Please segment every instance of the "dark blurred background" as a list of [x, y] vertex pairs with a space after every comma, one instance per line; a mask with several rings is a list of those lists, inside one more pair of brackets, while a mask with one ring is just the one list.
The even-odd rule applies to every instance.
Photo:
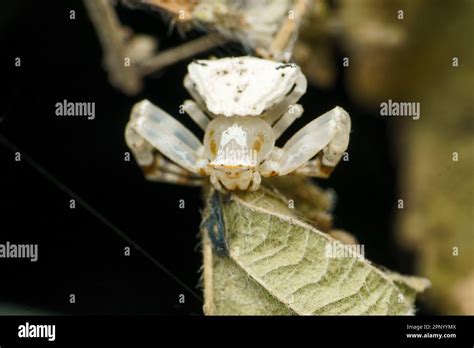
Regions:
[[[110, 86], [103, 68], [101, 46], [81, 1], [3, 1], [0, 6], [1, 94], [0, 137], [9, 139], [0, 141], [0, 243], [39, 243], [39, 262], [0, 260], [0, 302], [4, 313], [25, 310], [56, 313], [202, 315], [202, 301], [132, 247], [130, 257], [124, 256], [124, 248], [130, 245], [108, 226], [76, 202], [76, 209], [69, 209], [70, 196], [27, 161], [26, 154], [132, 239], [197, 294], [202, 296], [199, 284], [201, 261], [198, 234], [202, 206], [200, 189], [147, 182], [134, 161], [124, 162], [124, 154], [127, 150], [123, 135], [132, 105], [145, 97], [178, 118], [188, 127], [198, 132], [197, 127], [176, 111], [187, 95], [182, 84], [189, 60], [171, 66], [147, 78], [144, 92], [134, 97], [129, 97]], [[306, 112], [287, 132], [282, 141], [314, 118], [339, 104], [351, 114], [353, 129], [349, 148], [350, 162], [341, 162], [329, 180], [317, 182], [324, 187], [332, 187], [337, 193], [338, 200], [335, 211], [335, 227], [351, 231], [365, 246], [366, 256], [374, 262], [402, 273], [413, 273], [413, 256], [394, 243], [393, 222], [398, 190], [397, 163], [387, 120], [370, 115], [370, 111], [351, 101], [344, 86], [345, 70], [338, 68], [334, 85], [324, 90], [310, 85], [301, 102]], [[191, 32], [183, 36], [169, 28], [158, 14], [119, 8], [121, 21], [136, 31], [156, 35], [161, 49], [174, 46], [202, 33]], [[55, 104], [64, 100], [96, 103], [96, 117], [92, 121], [82, 117], [56, 117]], [[229, 44], [199, 56], [238, 56], [246, 53], [238, 44]], [[335, 61], [343, 58], [341, 48], [335, 43], [332, 48]], [[14, 151], [22, 151], [22, 162], [14, 162]], [[15, 57], [21, 57], [21, 69], [14, 66]], [[76, 10], [76, 20], [69, 20], [70, 9]], [[69, 294], [76, 294], [76, 304], [69, 303]], [[185, 199], [185, 209], [179, 209], [179, 199]], [[185, 304], [179, 304], [179, 294], [185, 294]], [[433, 313], [420, 303], [421, 313]]]

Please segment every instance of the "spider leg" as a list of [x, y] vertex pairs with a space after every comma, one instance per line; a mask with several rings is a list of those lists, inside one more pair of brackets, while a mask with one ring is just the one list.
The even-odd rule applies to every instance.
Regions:
[[287, 112], [273, 125], [273, 131], [275, 136], [275, 140], [279, 138], [282, 134], [295, 120], [301, 116], [303, 112], [303, 108], [301, 105], [297, 104], [290, 108], [289, 108]]
[[197, 103], [191, 100], [186, 100], [183, 105], [184, 110], [189, 116], [202, 130], [206, 131], [207, 126], [210, 121], [209, 117], [201, 110]]
[[144, 173], [147, 180], [175, 184], [191, 186], [201, 186], [203, 183], [203, 177], [197, 177], [193, 175], [189, 172], [185, 171], [181, 174], [171, 173], [173, 172], [168, 172], [163, 168], [156, 166], [150, 168], [146, 167], [142, 167]]
[[153, 153], [154, 159], [152, 163], [148, 165], [142, 165], [141, 168], [147, 180], [152, 181], [164, 182], [183, 185], [194, 186], [201, 186], [203, 183], [203, 177], [188, 171], [173, 163], [161, 155], [158, 151], [154, 150]]
[[348, 113], [338, 106], [308, 124], [291, 137], [281, 149], [275, 147], [269, 158], [260, 166], [260, 171], [263, 176], [268, 176], [285, 175], [298, 169], [311, 159], [322, 151], [320, 159], [322, 165], [330, 167], [335, 167], [341, 158], [348, 145], [351, 122]]
[[204, 100], [196, 89], [195, 85], [191, 79], [188, 74], [187, 74], [184, 79], [183, 84], [184, 86], [197, 104], [200, 110], [210, 118], [215, 118], [216, 116], [207, 109], [206, 105]]
[[316, 159], [308, 161], [304, 165], [297, 169], [290, 174], [302, 175], [312, 177], [324, 178], [328, 178], [334, 169], [335, 167], [323, 165], [321, 160], [322, 156], [321, 152], [317, 155]]
[[126, 128], [126, 141], [134, 156], [141, 168], [147, 180], [174, 183], [184, 185], [197, 186], [202, 184], [203, 178], [197, 174], [192, 173], [168, 160], [160, 153], [147, 141], [138, 134], [129, 124]]
[[271, 125], [273, 125], [277, 122], [280, 117], [285, 114], [292, 109], [292, 108], [306, 91], [307, 87], [307, 81], [304, 75], [302, 73], [296, 78], [294, 87], [280, 102], [273, 106], [268, 110], [263, 118], [266, 121]]
[[177, 169], [180, 167], [192, 173], [199, 174], [204, 174], [204, 160], [201, 155], [203, 146], [200, 140], [191, 132], [175, 119], [164, 111], [147, 100], [138, 103], [133, 107], [129, 123], [127, 125], [125, 135], [128, 146], [131, 148], [138, 162], [142, 167], [152, 165], [155, 160], [153, 153], [153, 148], [176, 164], [177, 166], [168, 166], [169, 171], [171, 168], [177, 172], [173, 174], [183, 174]]

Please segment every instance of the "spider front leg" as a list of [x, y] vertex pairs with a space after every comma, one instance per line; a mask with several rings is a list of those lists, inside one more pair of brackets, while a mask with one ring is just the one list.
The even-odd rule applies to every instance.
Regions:
[[322, 153], [320, 152], [315, 159], [307, 162], [302, 166], [294, 171], [292, 174], [308, 176], [313, 177], [324, 178], [328, 178], [334, 169], [335, 167], [323, 165], [322, 162]]
[[203, 182], [203, 177], [190, 172], [168, 160], [160, 153], [147, 141], [138, 134], [129, 124], [126, 128], [126, 141], [137, 162], [141, 168], [147, 180], [151, 181], [164, 182], [183, 185], [196, 186], [201, 186]]
[[275, 140], [279, 138], [288, 127], [290, 127], [293, 122], [302, 115], [303, 111], [303, 107], [301, 105], [297, 104], [295, 105], [290, 105], [287, 112], [275, 123], [273, 127], [273, 131], [275, 136]]
[[[260, 173], [264, 176], [270, 176], [285, 175], [293, 172], [298, 173], [298, 169], [305, 166], [308, 161], [317, 155], [322, 166], [329, 167], [335, 167], [340, 160], [348, 145], [351, 125], [350, 117], [346, 111], [340, 107], [336, 107], [308, 124], [289, 139], [281, 149], [275, 147], [269, 158], [260, 166]], [[301, 175], [305, 172], [300, 170]]]
[[[197, 185], [201, 183], [201, 175], [205, 175], [206, 161], [203, 157], [203, 145], [195, 135], [163, 110], [144, 100], [134, 106], [131, 114], [130, 121], [127, 125], [125, 135], [127, 143], [148, 179], [153, 180], [192, 185]], [[169, 160], [162, 157], [166, 156]]]
[[303, 95], [306, 93], [307, 85], [307, 81], [304, 75], [300, 74], [296, 79], [293, 87], [291, 91], [278, 103], [272, 107], [268, 110], [263, 118], [266, 121], [271, 125], [275, 125], [275, 124], [282, 116], [287, 114], [295, 105], [301, 97]]

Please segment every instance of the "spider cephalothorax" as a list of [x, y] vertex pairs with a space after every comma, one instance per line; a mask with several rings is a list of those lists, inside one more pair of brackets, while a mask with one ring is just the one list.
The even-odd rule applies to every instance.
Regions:
[[185, 101], [182, 108], [205, 132], [203, 143], [178, 121], [158, 107], [145, 100], [135, 105], [126, 132], [126, 141], [149, 178], [155, 180], [195, 185], [200, 184], [204, 176], [210, 176], [211, 183], [219, 190], [247, 190], [257, 190], [261, 181], [261, 176], [268, 177], [292, 173], [326, 178], [339, 161], [348, 145], [350, 129], [350, 116], [339, 106], [309, 123], [289, 139], [282, 148], [275, 147], [275, 140], [303, 113], [303, 108], [296, 103], [306, 90], [306, 80], [297, 65], [280, 63], [252, 57], [241, 57], [195, 61], [189, 65], [184, 84], [194, 99]]

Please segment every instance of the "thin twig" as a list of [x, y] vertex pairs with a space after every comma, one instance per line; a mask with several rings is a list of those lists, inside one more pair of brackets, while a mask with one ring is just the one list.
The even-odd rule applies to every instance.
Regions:
[[24, 160], [36, 171], [46, 179], [70, 197], [72, 197], [76, 202], [120, 237], [163, 272], [186, 290], [197, 299], [202, 302], [204, 300], [194, 290], [162, 264], [123, 231], [111, 222], [77, 194], [59, 180], [27, 154], [14, 144], [2, 134], [0, 134], [0, 143], [13, 152], [19, 152]]
[[142, 86], [141, 77], [138, 73], [133, 65], [126, 66], [125, 61], [127, 49], [125, 37], [125, 31], [119, 20], [112, 3], [108, 0], [83, 0], [89, 16], [95, 27], [104, 52], [104, 59], [109, 75], [110, 82], [125, 93], [131, 95], [138, 93]]
[[178, 61], [186, 59], [213, 48], [226, 42], [226, 39], [217, 33], [213, 33], [208, 35], [183, 44], [179, 46], [163, 51], [154, 56], [140, 62], [138, 68], [140, 74], [147, 75], [152, 73]]
[[[298, 33], [304, 14], [307, 13], [312, 4], [312, 0], [295, 0], [295, 6], [292, 8], [293, 12], [293, 16], [287, 16], [281, 27], [275, 36], [269, 49], [267, 58], [279, 60], [290, 60], [292, 53], [294, 44], [297, 38]], [[262, 56], [266, 56], [264, 52]]]

